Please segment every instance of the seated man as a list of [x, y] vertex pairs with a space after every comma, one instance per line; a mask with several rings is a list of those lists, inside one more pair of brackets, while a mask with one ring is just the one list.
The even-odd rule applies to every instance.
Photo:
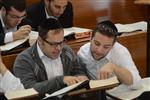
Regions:
[[121, 82], [129, 86], [130, 88], [135, 89], [139, 88], [140, 84], [139, 85], [141, 78], [137, 69], [134, 63], [128, 50], [124, 46], [117, 42], [116, 43], [117, 37], [117, 29], [114, 24], [110, 21], [104, 21], [99, 23], [98, 23], [97, 27], [94, 29], [90, 42], [82, 46], [78, 52], [78, 55], [86, 65], [86, 68], [87, 66], [89, 76], [93, 79], [105, 79], [109, 78], [113, 74], [115, 74]]
[[23, 85], [22, 84], [19, 79], [14, 76], [5, 66], [2, 61], [1, 54], [0, 55], [0, 92], [6, 93], [4, 92], [9, 91], [11, 91], [20, 89], [24, 89]]
[[44, 19], [51, 18], [49, 17], [53, 18], [52, 17], [57, 19], [61, 24], [64, 28], [72, 27], [73, 25], [73, 8], [71, 2], [68, 1], [70, 0], [41, 0], [40, 2], [36, 4], [31, 6], [32, 7], [28, 9], [27, 12], [27, 18], [33, 23], [32, 27], [36, 29], [34, 30], [37, 30], [37, 26], [38, 28], [40, 22]]
[[86, 70], [82, 63], [75, 55], [71, 49], [66, 45], [64, 45], [64, 33], [63, 28], [59, 22], [56, 19], [50, 18], [43, 21], [42, 22], [39, 27], [39, 36], [36, 43], [34, 45], [27, 49], [17, 56], [13, 69], [16, 76], [20, 78], [22, 83], [23, 83], [25, 88], [30, 88], [32, 87], [40, 93], [38, 94], [52, 93], [66, 86], [67, 85], [71, 85], [73, 84], [87, 79], [86, 74]]
[[29, 34], [31, 30], [31, 26], [27, 25], [21, 26], [17, 31], [17, 27], [21, 22], [24, 17], [25, 19], [26, 13], [26, 5], [25, 0], [2, 0], [2, 7], [0, 13], [0, 45], [4, 45], [6, 43], [11, 42], [16, 40], [25, 38]]

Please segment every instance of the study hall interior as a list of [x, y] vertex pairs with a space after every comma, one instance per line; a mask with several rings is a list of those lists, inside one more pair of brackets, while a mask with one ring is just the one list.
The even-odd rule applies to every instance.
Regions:
[[[150, 9], [149, 10], [150, 3], [148, 4], [138, 3], [134, 2], [139, 0], [69, 0], [72, 2], [73, 8], [73, 15], [74, 13], [73, 22], [73, 26], [81, 28], [92, 29], [90, 30], [94, 29], [97, 23], [108, 19], [112, 21], [113, 23], [118, 24], [126, 25], [127, 24], [131, 24], [143, 21], [147, 23], [150, 19], [148, 17], [150, 13], [148, 13]], [[126, 47], [127, 47], [130, 52], [142, 78], [149, 76], [150, 78], [150, 65], [148, 62], [150, 59], [148, 55], [149, 54], [149, 43], [146, 41], [150, 40], [147, 35], [148, 30], [146, 28], [146, 30], [123, 33], [123, 34], [119, 36], [118, 41]], [[77, 52], [81, 46], [90, 41], [90, 35], [86, 37], [77, 39], [72, 39], [66, 42], [73, 50], [77, 53]], [[5, 53], [2, 55], [3, 61], [8, 68], [12, 71], [13, 62], [14, 62], [16, 57], [22, 50], [23, 49], [13, 52]], [[26, 0], [27, 2], [27, 6], [29, 6], [41, 0]], [[147, 1], [149, 0], [144, 0]]]
[[[142, 21], [147, 21], [148, 19], [148, 6], [146, 5], [136, 3], [135, 4], [136, 0], [118, 0], [120, 1], [115, 0], [111, 0], [107, 1], [103, 0], [69, 0], [72, 2], [73, 6], [73, 10], [74, 16], [73, 23], [75, 27], [79, 27], [83, 28], [92, 29], [95, 27], [98, 22], [103, 21], [109, 19], [114, 23], [117, 24], [117, 23], [122, 24], [130, 24]], [[132, 55], [133, 59], [139, 70], [140, 74], [142, 77], [146, 77], [147, 75], [147, 35], [145, 32], [144, 34], [140, 34], [135, 36], [130, 36], [127, 38], [125, 37], [119, 38], [119, 41], [128, 48]], [[71, 41], [68, 42], [68, 43], [76, 52], [79, 48], [79, 47], [88, 41], [89, 41], [87, 38], [83, 40], [81, 39], [82, 42], [77, 42], [76, 44]], [[25, 0], [27, 1], [27, 5], [30, 6], [35, 3], [41, 0]]]

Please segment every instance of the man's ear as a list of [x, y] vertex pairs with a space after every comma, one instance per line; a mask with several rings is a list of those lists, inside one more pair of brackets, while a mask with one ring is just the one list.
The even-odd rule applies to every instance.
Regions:
[[6, 15], [6, 10], [3, 6], [1, 9], [1, 11], [2, 15]]

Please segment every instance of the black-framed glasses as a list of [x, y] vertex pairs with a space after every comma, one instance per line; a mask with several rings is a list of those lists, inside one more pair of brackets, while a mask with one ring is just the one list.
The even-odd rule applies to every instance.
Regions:
[[51, 46], [55, 48], [59, 46], [62, 47], [64, 46], [64, 42], [66, 42], [64, 40], [59, 42], [50, 42], [45, 39], [42, 39]]
[[26, 14], [22, 16], [19, 16], [13, 15], [9, 13], [6, 14], [9, 15], [11, 18], [16, 19], [22, 19], [26, 18]]

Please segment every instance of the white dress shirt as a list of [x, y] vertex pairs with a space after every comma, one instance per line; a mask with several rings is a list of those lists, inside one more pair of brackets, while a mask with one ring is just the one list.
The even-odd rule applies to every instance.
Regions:
[[56, 59], [52, 60], [54, 59], [51, 59], [44, 55], [44, 54], [41, 50], [37, 42], [37, 48], [39, 56], [41, 59], [45, 67], [48, 79], [49, 80], [57, 76], [59, 76], [63, 75], [63, 68], [60, 56]]
[[5, 93], [7, 91], [21, 90], [25, 88], [24, 87], [22, 83], [21, 83], [19, 78], [17, 78], [9, 71], [7, 71], [2, 77], [2, 74], [0, 74], [0, 92], [4, 92]]
[[[113, 47], [110, 51], [106, 56], [105, 58], [109, 60], [108, 61], [113, 63], [121, 67], [123, 67], [129, 70], [131, 73], [133, 77], [133, 84], [130, 86], [129, 87], [133, 89], [136, 89], [140, 87], [140, 84], [141, 78], [137, 69], [128, 50], [127, 49], [127, 48], [120, 44], [121, 43], [116, 42]], [[90, 60], [92, 59], [90, 58], [93, 58], [91, 54], [89, 53], [91, 52], [90, 49], [90, 43], [86, 43], [88, 44], [83, 45], [78, 52], [78, 56], [82, 58], [80, 59], [83, 59], [83, 62], [87, 65], [89, 65], [86, 67], [90, 68], [88, 67], [93, 66], [94, 68], [95, 64], [94, 66], [95, 62]], [[99, 67], [99, 63], [97, 63], [98, 65]]]

